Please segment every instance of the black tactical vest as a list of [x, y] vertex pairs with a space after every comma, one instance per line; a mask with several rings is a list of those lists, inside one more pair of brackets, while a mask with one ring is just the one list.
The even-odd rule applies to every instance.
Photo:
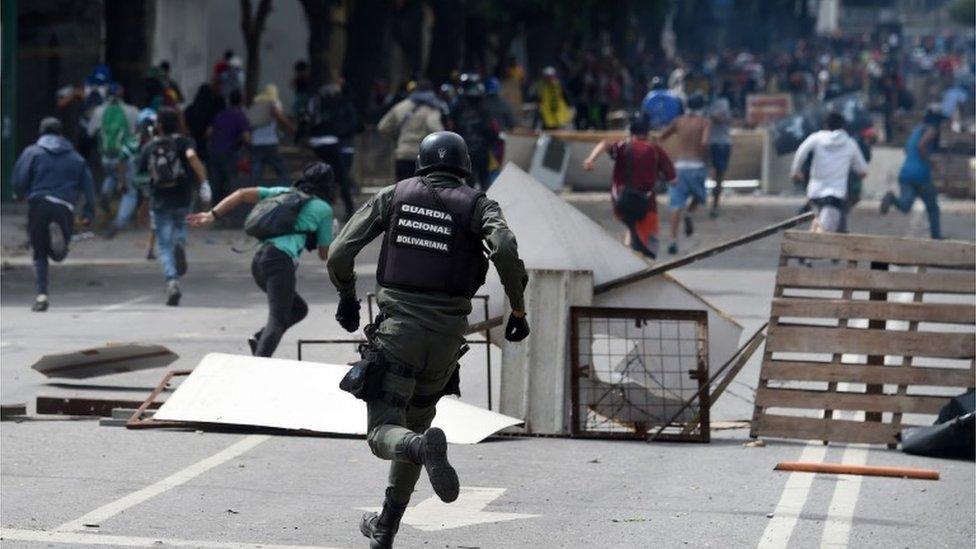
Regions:
[[453, 187], [435, 187], [426, 185], [419, 176], [398, 182], [395, 187], [389, 222], [384, 238], [377, 271], [377, 278], [380, 286], [415, 291], [441, 292], [454, 296], [471, 298], [485, 281], [488, 264], [482, 237], [471, 230], [475, 205], [483, 193], [463, 184]]

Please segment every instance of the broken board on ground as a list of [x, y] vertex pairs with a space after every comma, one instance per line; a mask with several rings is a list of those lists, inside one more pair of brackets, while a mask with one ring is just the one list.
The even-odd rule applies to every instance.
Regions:
[[[544, 269], [592, 272], [595, 286], [647, 269], [649, 264], [596, 223], [513, 163], [508, 163], [488, 191], [488, 196], [499, 203], [511, 228], [518, 238], [519, 251], [527, 269]], [[708, 355], [713, 363], [722, 364], [736, 353], [742, 328], [730, 317], [681, 284], [670, 272], [635, 282], [593, 296], [591, 306], [696, 310], [708, 311], [709, 341]], [[491, 268], [486, 283], [477, 293], [489, 295], [489, 318], [500, 317], [504, 312], [506, 298], [496, 271]], [[492, 340], [497, 344], [502, 344], [503, 330], [499, 327], [491, 331]], [[472, 324], [484, 320], [475, 312], [469, 319]]]
[[167, 366], [180, 357], [162, 345], [136, 344], [110, 344], [102, 347], [58, 354], [45, 355], [30, 367], [48, 377], [81, 379]]
[[[366, 407], [364, 402], [339, 389], [339, 383], [349, 366], [279, 359], [212, 353], [207, 355], [154, 415], [154, 420], [264, 427], [332, 434], [366, 435]], [[443, 429], [450, 443], [474, 444], [501, 430], [522, 423], [518, 419], [488, 411], [447, 396], [439, 401], [433, 425]]]

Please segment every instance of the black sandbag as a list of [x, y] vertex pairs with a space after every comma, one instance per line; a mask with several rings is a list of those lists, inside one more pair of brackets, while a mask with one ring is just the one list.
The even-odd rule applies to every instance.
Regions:
[[969, 413], [976, 412], [976, 389], [971, 389], [963, 394], [955, 397], [945, 406], [941, 409], [936, 424], [944, 423], [958, 417]]
[[924, 456], [976, 460], [976, 439], [974, 439], [974, 428], [976, 428], [976, 414], [969, 412], [952, 420], [931, 426], [906, 429], [901, 431], [900, 438], [903, 452], [910, 454]]

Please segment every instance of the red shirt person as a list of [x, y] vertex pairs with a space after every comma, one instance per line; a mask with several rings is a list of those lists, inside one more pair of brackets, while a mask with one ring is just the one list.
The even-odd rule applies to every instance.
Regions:
[[648, 139], [649, 124], [645, 117], [637, 114], [630, 122], [630, 135], [627, 139], [611, 144], [603, 140], [593, 149], [583, 164], [584, 170], [592, 170], [599, 155], [606, 151], [614, 161], [611, 189], [614, 215], [627, 226], [626, 242], [631, 248], [653, 259], [657, 257], [659, 242], [659, 224], [655, 188], [659, 181], [673, 181], [676, 176], [673, 164], [667, 153], [659, 146]]

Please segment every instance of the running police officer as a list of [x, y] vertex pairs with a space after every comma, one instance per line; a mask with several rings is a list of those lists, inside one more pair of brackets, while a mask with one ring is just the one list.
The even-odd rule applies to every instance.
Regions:
[[364, 358], [343, 380], [355, 385], [357, 372], [361, 375], [358, 394], [368, 405], [368, 443], [375, 456], [392, 462], [382, 512], [364, 514], [360, 527], [373, 549], [390, 547], [422, 469], [426, 471], [435, 493], [445, 502], [453, 502], [460, 492], [457, 474], [447, 459], [447, 444], [443, 431], [431, 425], [438, 399], [445, 394], [458, 394], [458, 368], [472, 297], [485, 280], [489, 258], [495, 265], [512, 309], [505, 332], [507, 340], [520, 341], [530, 334], [524, 311], [523, 290], [528, 278], [518, 254], [515, 236], [507, 225], [497, 203], [463, 182], [472, 170], [465, 140], [453, 132], [434, 132], [421, 141], [415, 176], [383, 189], [351, 218], [333, 243], [327, 265], [331, 280], [341, 296], [335, 319], [349, 332], [359, 329], [360, 304], [356, 297], [355, 257], [371, 240], [384, 233], [377, 272], [380, 315], [365, 331], [369, 342], [363, 352]]

